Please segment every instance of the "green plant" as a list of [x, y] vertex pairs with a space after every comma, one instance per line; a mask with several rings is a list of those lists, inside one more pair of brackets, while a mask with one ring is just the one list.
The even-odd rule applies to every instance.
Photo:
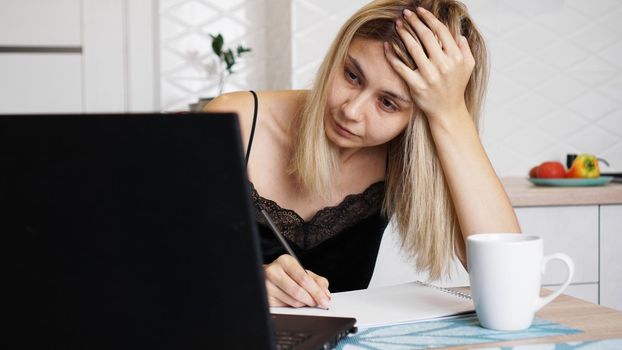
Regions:
[[230, 75], [234, 74], [233, 68], [237, 62], [236, 63], [236, 58], [240, 58], [242, 55], [251, 51], [251, 49], [242, 45], [238, 45], [234, 52], [231, 48], [224, 49], [224, 39], [222, 34], [218, 33], [217, 35], [210, 34], [212, 41], [212, 51], [218, 56], [221, 66], [219, 70], [219, 94], [222, 94], [225, 82]]

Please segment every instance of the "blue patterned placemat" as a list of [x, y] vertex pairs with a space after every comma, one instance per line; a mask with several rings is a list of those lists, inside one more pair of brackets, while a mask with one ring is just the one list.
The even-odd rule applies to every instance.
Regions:
[[433, 321], [365, 328], [360, 328], [359, 332], [344, 339], [338, 344], [337, 349], [351, 350], [356, 349], [424, 349], [495, 342], [571, 334], [582, 332], [581, 330], [570, 328], [561, 324], [536, 318], [529, 329], [521, 331], [496, 331], [482, 328], [475, 314]]
[[622, 349], [622, 339], [607, 339], [605, 340], [591, 340], [572, 342], [548, 344], [538, 344], [520, 345], [505, 347], [501, 347], [479, 348], [482, 350], [617, 350]]

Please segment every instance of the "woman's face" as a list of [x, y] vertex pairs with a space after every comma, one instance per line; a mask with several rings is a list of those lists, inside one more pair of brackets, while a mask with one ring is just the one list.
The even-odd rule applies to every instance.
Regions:
[[332, 85], [329, 90], [328, 105], [328, 112], [325, 118], [325, 132], [330, 141], [339, 147], [346, 148], [372, 147], [386, 143], [400, 134], [406, 127], [412, 115], [414, 106], [408, 89], [405, 83], [392, 68], [386, 59], [382, 41], [360, 38], [355, 38], [351, 43], [344, 65], [336, 68]]

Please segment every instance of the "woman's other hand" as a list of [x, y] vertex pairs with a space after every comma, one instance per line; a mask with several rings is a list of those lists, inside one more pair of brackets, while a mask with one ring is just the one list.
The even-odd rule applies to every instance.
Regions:
[[308, 270], [304, 270], [296, 260], [288, 254], [284, 254], [271, 263], [264, 265], [267, 292], [270, 306], [284, 306], [301, 307], [305, 306], [316, 307], [327, 309], [330, 304], [330, 293], [328, 289], [329, 283], [327, 279], [316, 274]]
[[[413, 70], [403, 63], [385, 43], [385, 49], [389, 63], [406, 82], [409, 87], [411, 95], [417, 105], [426, 115], [430, 123], [443, 120], [467, 112], [464, 93], [475, 64], [474, 59], [466, 39], [462, 36], [454, 38], [447, 27], [430, 12], [422, 8], [417, 8], [417, 13], [405, 9], [403, 19], [396, 22], [396, 29], [417, 67]], [[414, 31], [416, 38], [404, 26], [410, 26]]]

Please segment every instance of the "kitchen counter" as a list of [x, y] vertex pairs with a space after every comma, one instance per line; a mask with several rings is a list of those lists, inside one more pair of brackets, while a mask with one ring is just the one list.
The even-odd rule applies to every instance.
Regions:
[[[530, 183], [526, 177], [509, 177], [501, 179], [513, 206], [521, 228], [521, 232], [542, 237], [545, 242], [545, 254], [560, 252], [567, 254], [575, 263], [575, 272], [571, 284], [564, 293], [595, 303], [622, 311], [622, 255], [620, 249], [622, 241], [622, 183], [611, 182], [603, 186], [583, 187], [554, 187], [536, 186]], [[556, 285], [561, 283], [560, 277], [566, 275], [566, 269], [551, 263], [542, 279], [544, 285]]]
[[526, 178], [516, 177], [507, 177], [501, 179], [512, 204], [514, 207], [533, 206], [591, 205], [610, 204], [622, 204], [622, 184], [611, 182], [603, 186], [581, 187], [558, 187], [536, 186], [529, 182]]

